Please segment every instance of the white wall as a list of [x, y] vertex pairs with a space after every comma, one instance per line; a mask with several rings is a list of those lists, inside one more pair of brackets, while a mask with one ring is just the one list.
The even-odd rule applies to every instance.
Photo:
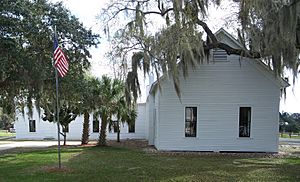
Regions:
[[[57, 139], [57, 127], [56, 123], [52, 123], [44, 121], [39, 116], [36, 110], [37, 109], [33, 109], [33, 114], [32, 119], [36, 120], [36, 132], [29, 132], [29, 117], [26, 109], [24, 114], [17, 112], [17, 116], [15, 124], [16, 132], [16, 139], [21, 140], [27, 140], [25, 139], [34, 140], [40, 140], [54, 138], [52, 139]], [[141, 104], [138, 104], [137, 111], [138, 114], [135, 125], [135, 133], [128, 133], [128, 128], [127, 124], [121, 125], [120, 131], [120, 135], [121, 139], [128, 139], [126, 138], [134, 139], [132, 138], [139, 139], [146, 139], [146, 128], [147, 126], [145, 116], [145, 111], [146, 107], [145, 103]], [[83, 119], [83, 115], [79, 115], [74, 121], [70, 123], [69, 127], [69, 131], [67, 134], [67, 140], [81, 140], [82, 132]], [[97, 140], [99, 136], [99, 133], [94, 133], [92, 123], [93, 125], [93, 116], [94, 115], [90, 114], [90, 140]], [[117, 133], [109, 133], [107, 129], [107, 139], [111, 139], [115, 140], [117, 137]], [[99, 126], [101, 126], [101, 120]]]
[[154, 95], [150, 94], [147, 99], [146, 106], [146, 123], [148, 123], [148, 135], [147, 140], [148, 138], [149, 145], [154, 145], [154, 128], [155, 130], [154, 125]]
[[[230, 62], [218, 62], [200, 65], [196, 70], [190, 69], [188, 78], [180, 77], [181, 91], [181, 103], [175, 92], [172, 80], [164, 79], [161, 84], [162, 91], [159, 100], [159, 109], [157, 127], [158, 140], [154, 145], [160, 150], [210, 151], [253, 151], [278, 152], [278, 119], [280, 92], [279, 86], [275, 84], [275, 78], [266, 76], [252, 60], [244, 59], [240, 61], [238, 56], [229, 56]], [[197, 126], [197, 135], [195, 138], [191, 137], [185, 137], [185, 129], [184, 110], [186, 106], [197, 106], [198, 115]], [[239, 138], [239, 107], [250, 106], [252, 118], [251, 123], [251, 138]]]

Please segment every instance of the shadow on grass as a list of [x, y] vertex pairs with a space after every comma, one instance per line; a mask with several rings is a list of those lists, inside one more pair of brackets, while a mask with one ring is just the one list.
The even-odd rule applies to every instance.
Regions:
[[49, 148], [44, 150], [6, 155], [0, 158], [1, 165], [6, 167], [0, 167], [0, 181], [6, 177], [7, 181], [39, 181], [86, 181], [88, 177], [88, 181], [225, 181], [282, 181], [299, 181], [300, 162], [300, 158], [258, 158], [239, 156], [234, 156], [218, 155], [212, 156], [190, 155], [177, 155], [151, 154], [138, 150], [127, 149], [119, 147], [70, 147], [66, 148], [62, 148], [62, 159], [65, 171], [52, 170], [57, 164], [57, 150], [54, 148]]
[[[290, 158], [250, 158], [226, 156], [208, 156], [186, 155], [168, 156], [159, 154], [149, 155], [141, 151], [119, 148], [109, 147], [101, 148], [95, 147], [85, 151], [76, 157], [71, 159], [67, 165], [73, 166], [77, 173], [78, 177], [82, 177], [88, 175], [96, 179], [118, 181], [147, 181], [160, 180], [175, 181], [216, 180], [234, 180], [238, 179], [245, 180], [276, 180], [281, 179], [285, 180], [298, 179], [299, 175], [296, 171], [300, 171], [300, 166], [296, 163], [300, 161], [299, 158], [294, 158], [296, 165], [291, 164]], [[89, 161], [88, 163], [84, 164], [84, 161]]]

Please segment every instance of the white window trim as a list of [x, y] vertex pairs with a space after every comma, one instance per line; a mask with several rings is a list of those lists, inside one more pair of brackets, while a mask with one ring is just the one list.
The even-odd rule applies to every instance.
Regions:
[[[182, 137], [186, 139], [192, 140], [194, 139], [198, 139], [199, 134], [198, 136], [199, 127], [198, 129], [199, 123], [199, 105], [191, 104], [186, 104], [184, 105], [183, 106], [183, 135]], [[185, 118], [186, 120], [185, 111], [186, 107], [196, 107], [197, 109], [197, 113], [196, 128], [196, 137], [186, 137], [185, 134]]]
[[[237, 129], [236, 136], [237, 134], [237, 139], [242, 140], [252, 140], [253, 138], [253, 130], [252, 132], [253, 124], [253, 107], [254, 109], [253, 105], [249, 104], [239, 104], [236, 110], [237, 110]], [[251, 109], [251, 116], [250, 131], [250, 137], [240, 137], [239, 134], [239, 114], [240, 114], [239, 112], [241, 107], [250, 107]]]
[[[27, 130], [29, 134], [33, 134], [37, 133], [37, 123], [35, 119], [32, 119], [28, 118], [28, 130]], [[35, 122], [35, 131], [33, 132], [30, 131], [30, 120], [34, 120]]]

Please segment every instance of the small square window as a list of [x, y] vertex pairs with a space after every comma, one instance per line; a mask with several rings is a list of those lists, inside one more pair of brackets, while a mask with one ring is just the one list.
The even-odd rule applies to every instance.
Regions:
[[68, 133], [69, 131], [69, 124], [64, 127], [63, 125], [62, 128], [62, 132], [64, 133]]

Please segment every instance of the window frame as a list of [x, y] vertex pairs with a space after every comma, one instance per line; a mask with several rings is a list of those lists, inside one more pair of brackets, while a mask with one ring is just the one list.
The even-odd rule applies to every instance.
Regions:
[[69, 133], [69, 123], [66, 128], [65, 130], [64, 128], [61, 124], [62, 132], [65, 133]]
[[[100, 122], [98, 118], [94, 119], [93, 119], [92, 123], [92, 127], [93, 133], [99, 133], [100, 129]], [[97, 130], [95, 130], [94, 122], [97, 122], [98, 124]]]
[[[247, 105], [242, 105], [244, 106], [239, 106], [238, 109], [238, 138], [252, 138], [252, 133], [251, 135], [252, 131], [252, 122], [253, 124], [252, 120], [253, 110], [252, 108], [254, 107]], [[250, 120], [249, 118], [250, 122], [248, 125], [249, 125], [249, 131], [247, 135], [241, 135], [241, 109], [243, 108], [250, 108]], [[248, 113], [249, 111], [245, 111]], [[248, 119], [249, 117], [249, 116], [247, 117]], [[249, 122], [248, 120], [247, 122]]]
[[[29, 126], [29, 132], [31, 133], [35, 133], [36, 131], [36, 120], [32, 119], [29, 119], [29, 123], [28, 122]], [[33, 131], [31, 127], [32, 125], [30, 123], [33, 122], [34, 122], [34, 126]]]
[[[227, 55], [226, 51], [223, 50], [218, 48], [214, 48], [216, 49], [212, 49], [212, 58], [213, 62], [230, 62], [230, 60], [228, 58], [228, 53]], [[226, 59], [223, 58], [227, 57], [226, 58]], [[224, 57], [223, 55], [224, 53]]]
[[[135, 129], [136, 129], [135, 125], [135, 121], [132, 123], [128, 124], [128, 133], [135, 133]], [[133, 131], [130, 130], [133, 125]]]
[[[184, 137], [187, 138], [197, 138], [198, 126], [198, 115], [199, 117], [198, 110], [198, 106], [192, 105], [187, 105], [185, 106], [184, 107]], [[186, 116], [186, 109], [189, 108], [195, 108], [196, 110], [196, 117], [194, 129], [195, 129], [195, 134], [193, 135], [190, 134], [190, 135], [187, 134], [186, 129], [187, 129], [186, 124], [187, 123]], [[190, 123], [193, 121], [189, 121]]]
[[[116, 120], [111, 121], [113, 122], [112, 129], [113, 127], [112, 133], [118, 133], [118, 121]], [[119, 129], [120, 131], [120, 127], [119, 125]]]

